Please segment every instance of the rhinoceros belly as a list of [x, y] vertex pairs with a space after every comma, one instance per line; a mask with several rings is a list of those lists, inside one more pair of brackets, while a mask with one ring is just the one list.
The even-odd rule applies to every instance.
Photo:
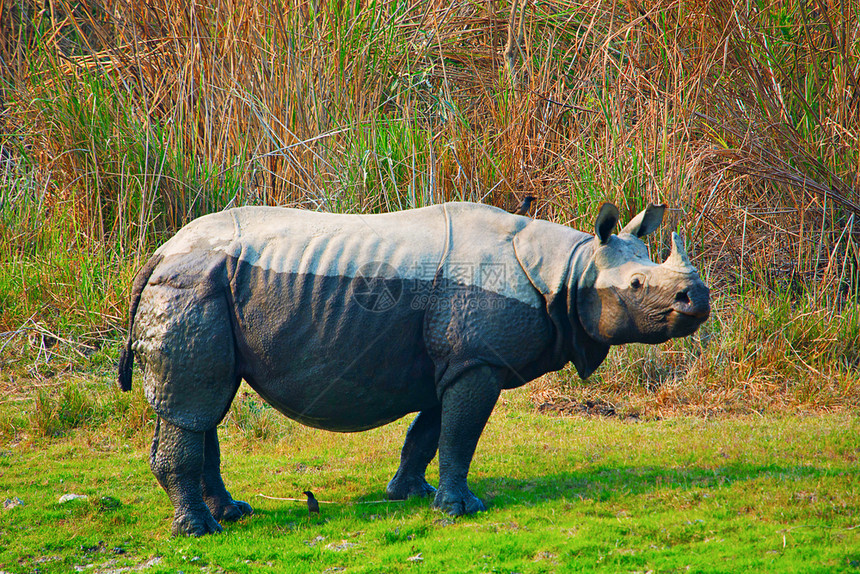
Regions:
[[354, 276], [336, 276], [276, 271], [234, 261], [232, 285], [236, 313], [239, 372], [260, 395], [281, 412], [303, 424], [335, 431], [356, 431], [375, 427], [435, 404], [434, 367], [422, 341], [423, 311], [414, 299], [415, 282], [402, 278], [393, 268], [371, 261]]

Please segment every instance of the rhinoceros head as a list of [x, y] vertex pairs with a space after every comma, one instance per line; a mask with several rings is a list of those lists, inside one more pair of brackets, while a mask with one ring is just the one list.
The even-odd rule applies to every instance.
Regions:
[[606, 203], [601, 206], [595, 225], [592, 254], [580, 278], [576, 292], [578, 318], [586, 333], [597, 342], [607, 345], [637, 342], [654, 344], [693, 333], [708, 317], [710, 312], [709, 291], [688, 259], [681, 238], [673, 231], [671, 253], [661, 265], [650, 260], [647, 248], [641, 238], [657, 229], [662, 222], [665, 206], [651, 204], [626, 225], [617, 235], [612, 234], [620, 217], [615, 205]]

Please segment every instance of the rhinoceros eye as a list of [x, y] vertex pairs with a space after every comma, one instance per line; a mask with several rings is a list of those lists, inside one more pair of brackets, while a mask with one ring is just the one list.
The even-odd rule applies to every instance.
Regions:
[[631, 281], [631, 287], [634, 289], [639, 289], [642, 285], [642, 283], [639, 277], [634, 277]]

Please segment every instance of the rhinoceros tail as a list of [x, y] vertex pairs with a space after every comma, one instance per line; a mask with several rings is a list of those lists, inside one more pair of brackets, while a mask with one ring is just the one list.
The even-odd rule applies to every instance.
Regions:
[[146, 285], [154, 269], [160, 262], [162, 257], [158, 255], [150, 258], [137, 274], [133, 282], [129, 312], [129, 322], [128, 335], [125, 346], [121, 349], [118, 370], [118, 382], [119, 386], [122, 391], [129, 391], [132, 385], [133, 353], [131, 348], [133, 340], [132, 335], [134, 322], [142, 291]]

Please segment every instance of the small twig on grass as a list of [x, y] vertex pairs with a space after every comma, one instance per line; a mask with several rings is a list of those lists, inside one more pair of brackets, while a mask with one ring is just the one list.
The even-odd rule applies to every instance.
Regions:
[[[385, 500], [363, 501], [358, 501], [341, 503], [334, 501], [328, 501], [318, 500], [319, 503], [324, 504], [342, 504], [346, 505], [367, 504], [394, 503], [398, 503], [405, 502], [405, 500]], [[255, 496], [271, 500], [292, 501], [306, 503], [307, 499], [275, 497], [259, 493]]]
[[30, 397], [15, 397], [17, 398], [12, 398], [8, 399], [0, 400], [0, 405], [16, 402], [22, 402], [31, 400]]
[[79, 350], [80, 346], [95, 351], [95, 346], [71, 340], [50, 331], [39, 323], [33, 320], [36, 314], [32, 314], [17, 330], [0, 333], [0, 337], [8, 338], [0, 348], [0, 357], [6, 347], [12, 340], [15, 335], [31, 332], [39, 334], [41, 338], [39, 352], [36, 359], [37, 363], [42, 356], [43, 352], [45, 353], [45, 363], [49, 362], [50, 354], [69, 360], [69, 358], [55, 352], [50, 352], [47, 350], [45, 342], [47, 337], [51, 340], [67, 344], [74, 352], [82, 358], [87, 358], [87, 354]]
[[23, 334], [29, 330], [24, 328], [12, 331], [8, 331], [0, 333], [0, 338], [8, 338], [6, 342], [0, 348], [0, 356], [1, 356], [6, 347], [15, 335]]
[[0, 336], [7, 337], [9, 338], [7, 340], [0, 349], [0, 356], [1, 356], [6, 347], [15, 335], [23, 333], [27, 331], [26, 325], [30, 322], [32, 322], [34, 317], [35, 317], [36, 313], [33, 313], [17, 330], [4, 332]]

